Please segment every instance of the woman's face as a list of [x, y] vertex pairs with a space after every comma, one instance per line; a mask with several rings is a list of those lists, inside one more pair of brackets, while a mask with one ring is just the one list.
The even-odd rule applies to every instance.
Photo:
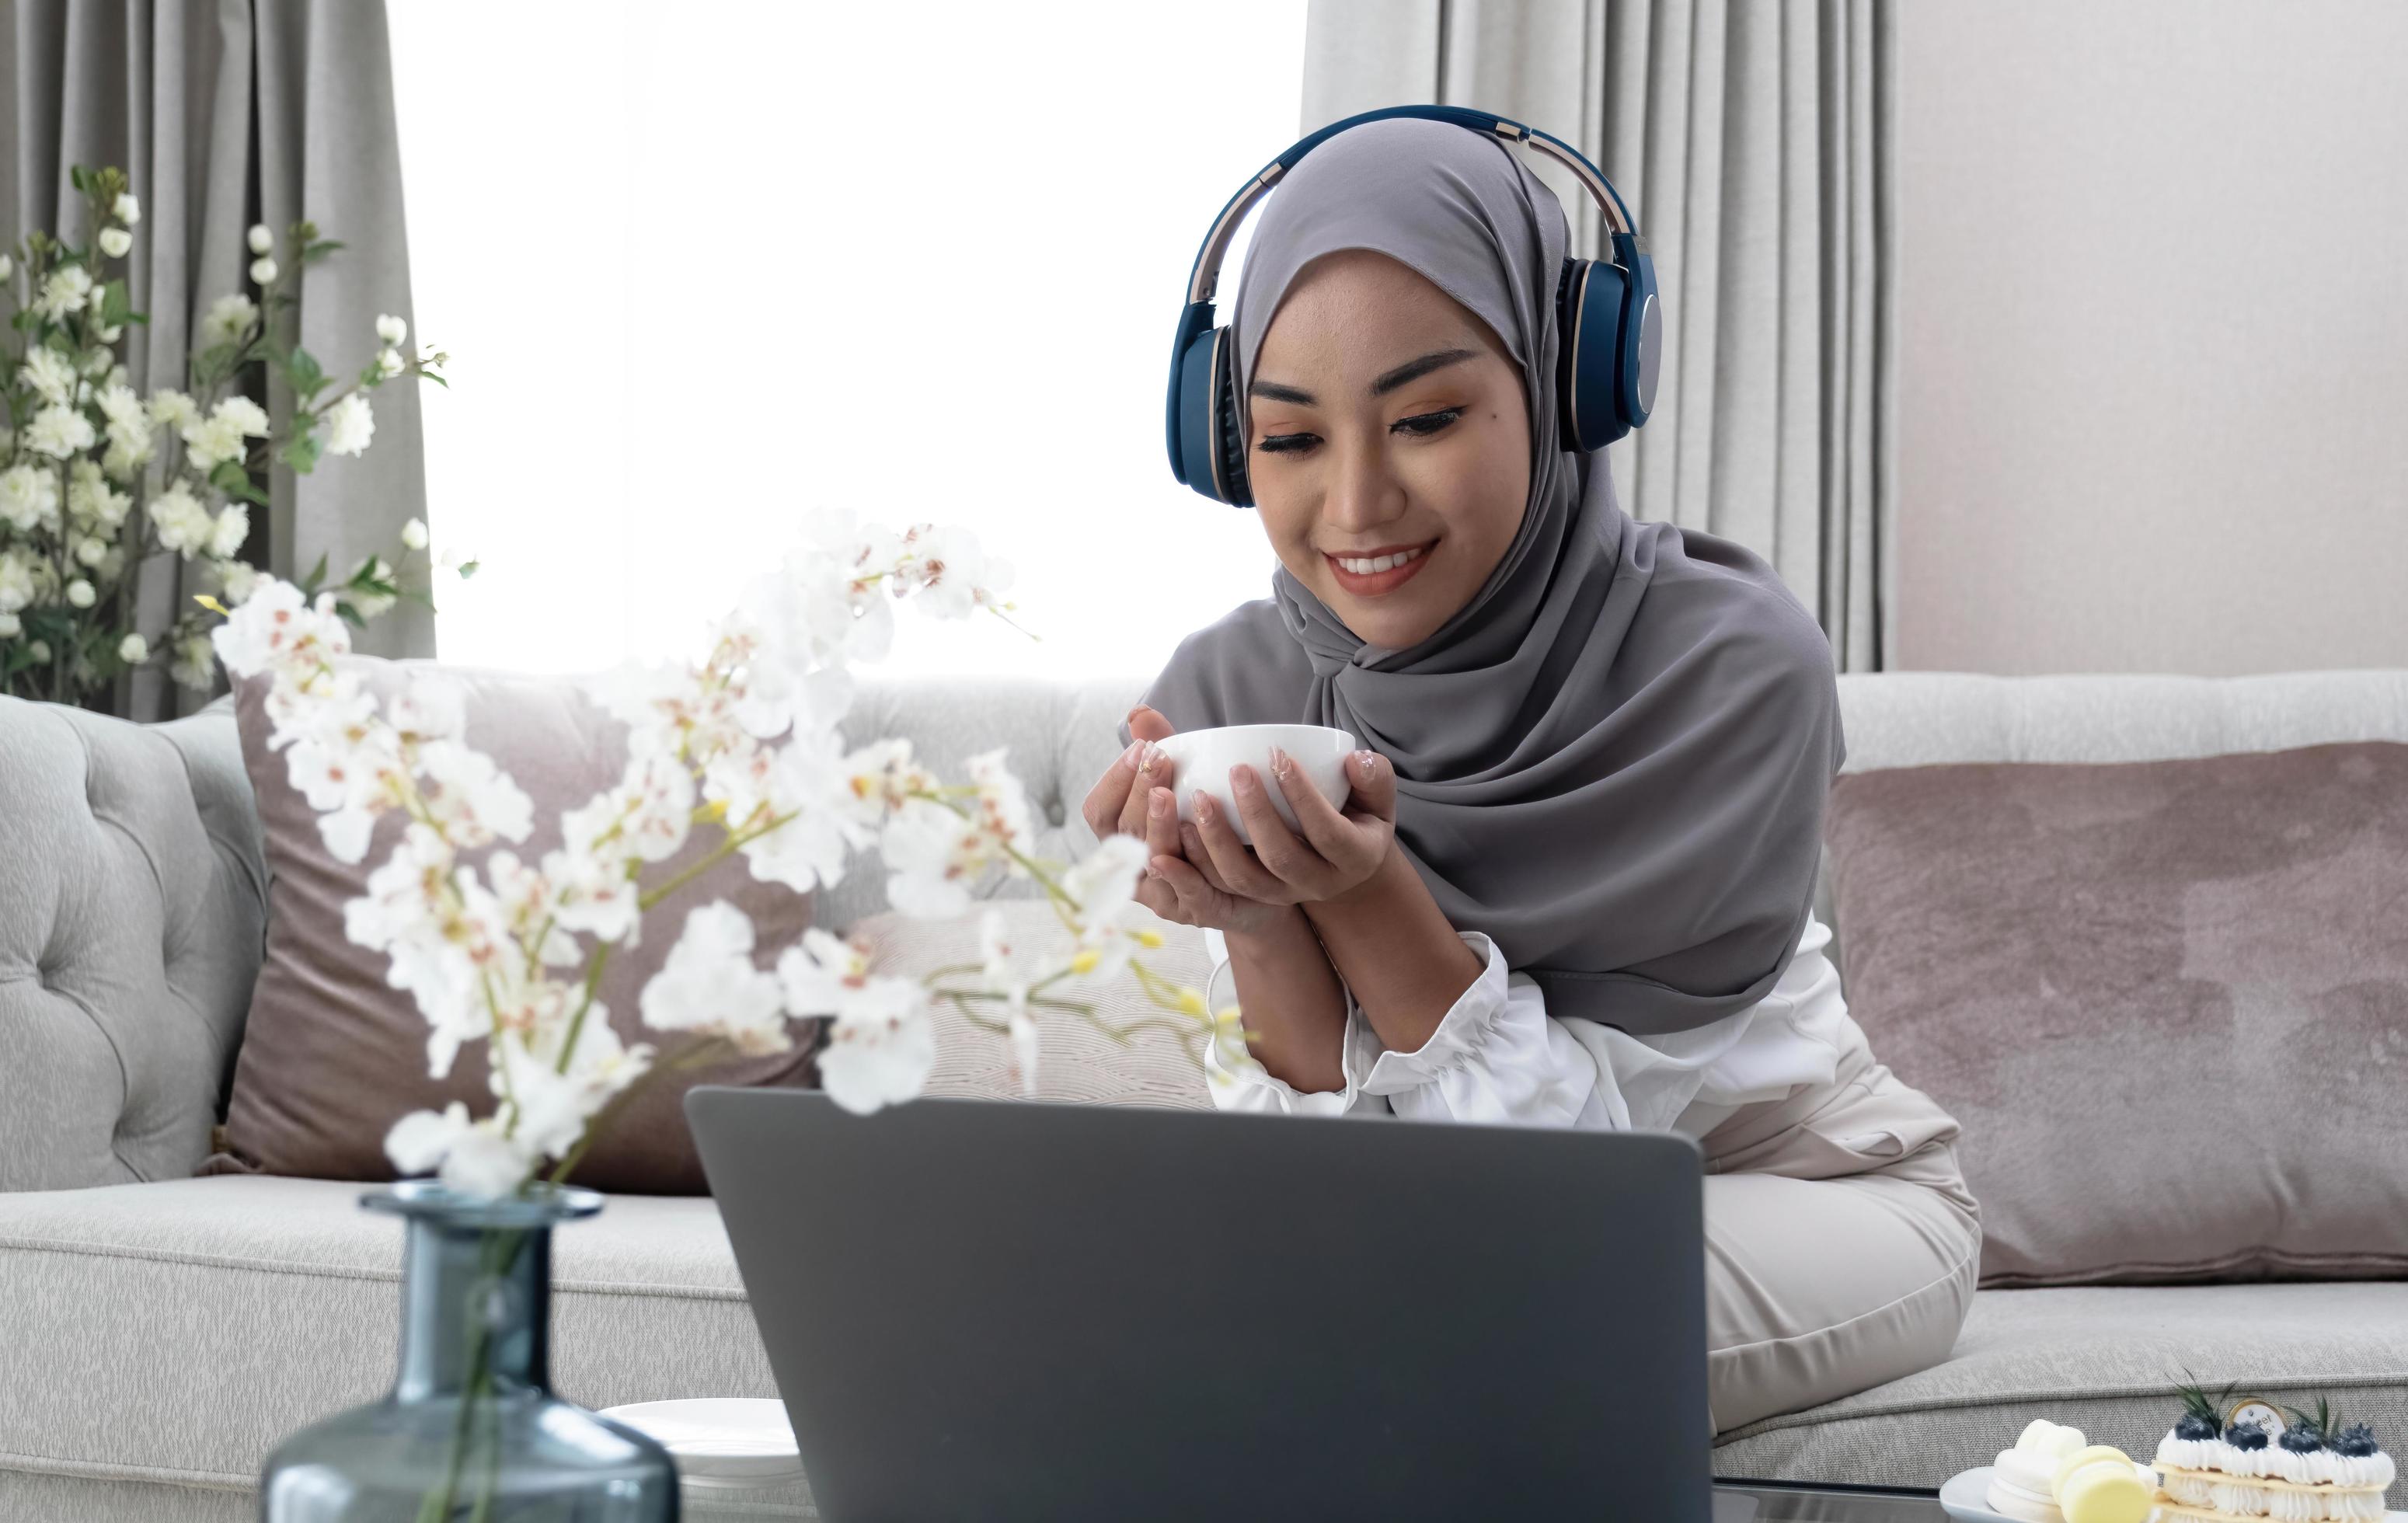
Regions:
[[1312, 260], [1292, 283], [1262, 341], [1249, 387], [1249, 476], [1262, 522], [1280, 561], [1362, 640], [1386, 648], [1410, 647], [1430, 635], [1476, 594], [1517, 534], [1528, 496], [1530, 443], [1526, 400], [1518, 367], [1486, 324], [1422, 276], [1382, 253], [1347, 250]]

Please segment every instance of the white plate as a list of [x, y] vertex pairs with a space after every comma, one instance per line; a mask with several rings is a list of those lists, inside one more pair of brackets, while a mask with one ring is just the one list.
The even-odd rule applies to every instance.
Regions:
[[[1943, 1509], [1951, 1517], [1965, 1520], [1969, 1523], [2016, 1523], [2005, 1515], [1990, 1510], [1986, 1505], [1986, 1489], [1996, 1467], [1985, 1466], [1960, 1473], [1946, 1482], [1941, 1489], [1939, 1500]], [[2385, 1514], [2385, 1523], [2408, 1523], [2408, 1513], [2395, 1510]]]
[[599, 1415], [638, 1429], [662, 1444], [671, 1453], [682, 1482], [705, 1487], [767, 1487], [799, 1481], [804, 1475], [788, 1416], [781, 1401], [770, 1399], [688, 1399], [626, 1404], [603, 1410]]
[[1940, 1501], [1944, 1511], [1952, 1517], [1973, 1523], [2018, 1523], [2014, 1519], [1987, 1508], [1986, 1491], [1996, 1468], [1992, 1466], [1984, 1466], [1958, 1473], [1944, 1484], [1940, 1492]]

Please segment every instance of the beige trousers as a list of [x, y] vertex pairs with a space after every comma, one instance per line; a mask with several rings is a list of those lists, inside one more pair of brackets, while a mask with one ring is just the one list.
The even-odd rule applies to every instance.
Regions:
[[1981, 1238], [1978, 1207], [1965, 1185], [1954, 1154], [1958, 1124], [1924, 1093], [1903, 1085], [1874, 1057], [1860, 1027], [1849, 1017], [1834, 1080], [1731, 1114], [1702, 1137], [1710, 1402], [1717, 1433], [1776, 1414], [1800, 1410], [1930, 1367], [1948, 1357], [1975, 1291]]

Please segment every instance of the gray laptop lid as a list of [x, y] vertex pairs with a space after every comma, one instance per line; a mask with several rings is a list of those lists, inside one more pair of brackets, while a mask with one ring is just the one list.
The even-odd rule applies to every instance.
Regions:
[[855, 1116], [810, 1091], [696, 1086], [683, 1101], [823, 1516], [837, 1523], [872, 1519], [1604, 1516], [1698, 1523], [1710, 1516], [1711, 1426], [1705, 1379], [1700, 1155], [1684, 1137], [940, 1099]]

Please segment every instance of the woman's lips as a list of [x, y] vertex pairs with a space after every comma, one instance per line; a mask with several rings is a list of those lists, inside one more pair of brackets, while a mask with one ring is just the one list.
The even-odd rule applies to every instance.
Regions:
[[1350, 594], [1360, 596], [1377, 596], [1395, 590], [1414, 576], [1433, 556], [1436, 540], [1418, 547], [1421, 553], [1402, 565], [1376, 573], [1364, 574], [1349, 570], [1340, 565], [1338, 557], [1325, 553], [1325, 558], [1340, 586]]

